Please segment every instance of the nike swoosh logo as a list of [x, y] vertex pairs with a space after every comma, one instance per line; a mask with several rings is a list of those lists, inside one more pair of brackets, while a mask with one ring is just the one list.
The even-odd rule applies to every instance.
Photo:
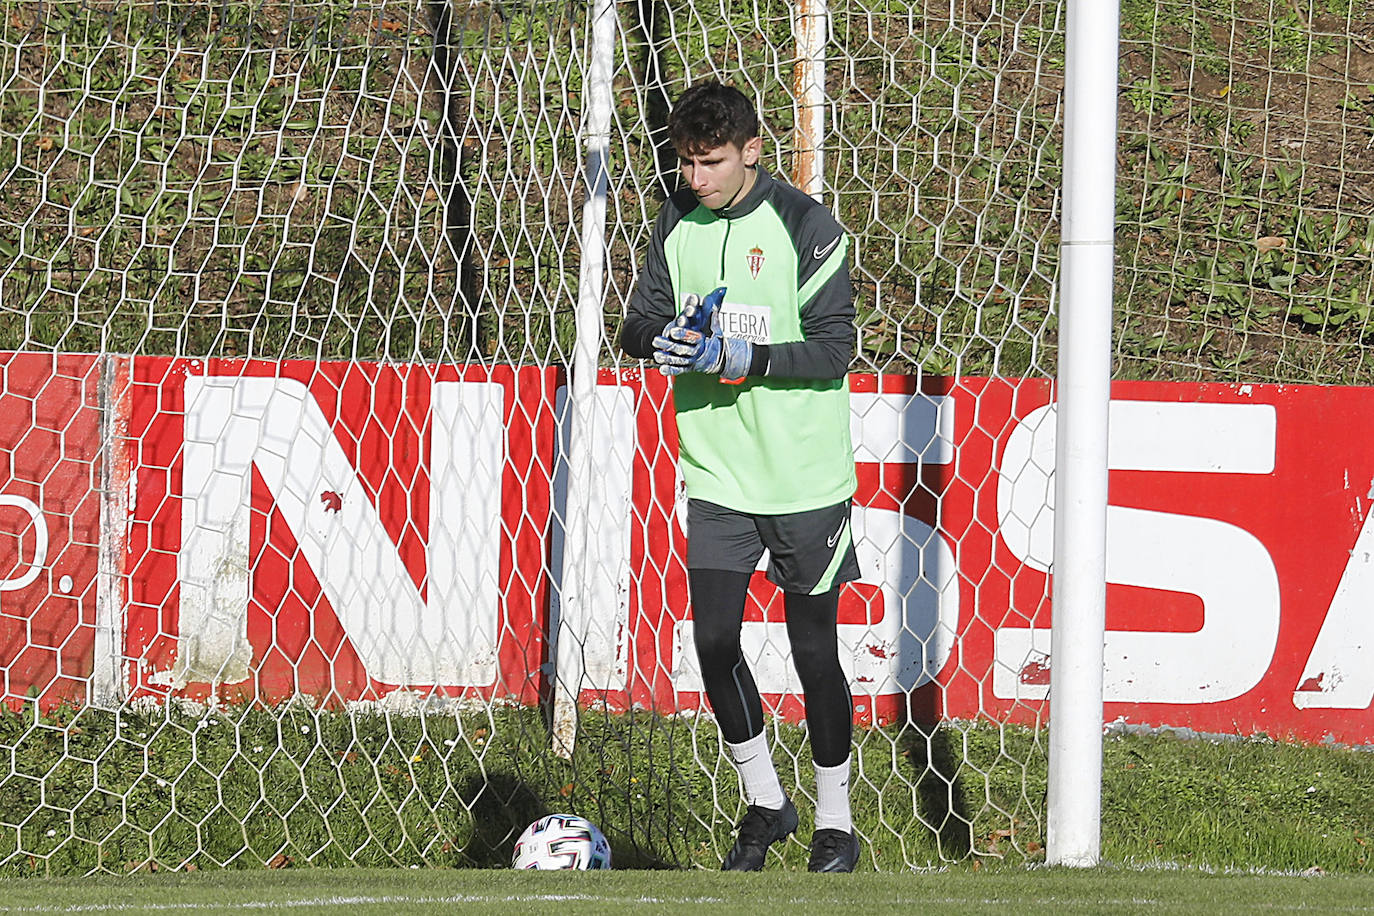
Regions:
[[832, 249], [836, 246], [840, 238], [838, 236], [823, 248], [819, 246], [815, 246], [813, 250], [813, 256], [815, 260], [820, 260], [827, 256]]
[[827, 539], [827, 548], [833, 548], [836, 544], [848, 523], [846, 520], [834, 534]]

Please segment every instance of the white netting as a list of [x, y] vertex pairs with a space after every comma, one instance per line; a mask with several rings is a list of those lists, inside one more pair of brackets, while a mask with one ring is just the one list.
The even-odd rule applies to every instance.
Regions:
[[[9, 578], [0, 598], [0, 868], [13, 873], [282, 864], [504, 864], [518, 832], [539, 814], [571, 807], [606, 830], [618, 864], [716, 864], [741, 807], [684, 646], [685, 588], [666, 388], [612, 346], [658, 204], [676, 179], [663, 134], [670, 98], [707, 74], [738, 84], [760, 104], [770, 167], [792, 171], [794, 6], [765, 0], [741, 7], [662, 0], [617, 5], [597, 464], [588, 596], [599, 601], [585, 637], [577, 750], [569, 763], [551, 756], [544, 716], [560, 676], [549, 630], [566, 579], [565, 409], [578, 291], [590, 12], [585, 4], [430, 2], [0, 2], [0, 350], [4, 350], [0, 523]], [[867, 863], [888, 870], [977, 855], [1038, 856], [1044, 828], [1042, 613], [1049, 594], [1042, 553], [1045, 440], [1025, 431], [1053, 376], [1065, 14], [1060, 2], [834, 2], [827, 54], [824, 198], [852, 234], [861, 337], [854, 378], [863, 581], [846, 592], [841, 622], [860, 718], [853, 797]], [[1122, 378], [1364, 380], [1374, 241], [1368, 189], [1374, 165], [1374, 14], [1363, 0], [1278, 4], [1237, 0], [1124, 3], [1117, 354]], [[774, 595], [760, 583], [745, 631], [771, 708], [783, 781], [809, 807], [810, 764]]]

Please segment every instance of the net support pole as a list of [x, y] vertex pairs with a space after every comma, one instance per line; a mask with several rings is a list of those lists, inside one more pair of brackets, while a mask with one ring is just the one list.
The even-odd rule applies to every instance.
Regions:
[[575, 322], [575, 338], [567, 419], [571, 425], [567, 441], [567, 508], [564, 523], [565, 538], [557, 621], [553, 621], [553, 751], [566, 759], [572, 756], [576, 738], [577, 702], [586, 676], [586, 657], [599, 611], [592, 600], [596, 559], [593, 548], [597, 523], [592, 495], [596, 460], [592, 431], [595, 423], [597, 378], [604, 331], [604, 300], [606, 253], [605, 227], [609, 184], [608, 163], [613, 100], [612, 89], [616, 35], [615, 0], [598, 0], [591, 6], [591, 34], [584, 98], [586, 117], [584, 128], [586, 198], [582, 209], [581, 254]]
[[818, 201], [823, 201], [823, 185], [824, 169], [823, 146], [826, 131], [825, 84], [826, 58], [825, 48], [829, 33], [829, 13], [826, 0], [797, 0], [794, 29], [796, 52], [794, 68], [794, 88], [795, 109], [793, 184]]
[[87, 704], [105, 708], [115, 708], [126, 698], [128, 681], [123, 663], [125, 610], [128, 605], [127, 578], [124, 573], [131, 515], [131, 475], [130, 438], [131, 382], [133, 358], [108, 354], [100, 357], [99, 397], [101, 412], [100, 504], [101, 508], [95, 622], [92, 652], [92, 673], [88, 685]]
[[1119, 0], [1071, 0], [1068, 5], [1059, 356], [1057, 395], [1049, 749], [1047, 863], [1090, 868], [1100, 860], [1108, 454], [1114, 243]]

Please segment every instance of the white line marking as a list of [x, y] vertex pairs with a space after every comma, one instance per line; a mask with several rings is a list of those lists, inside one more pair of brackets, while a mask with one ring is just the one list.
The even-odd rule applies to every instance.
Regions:
[[334, 896], [275, 901], [269, 900], [248, 901], [240, 900], [220, 902], [79, 904], [66, 906], [43, 905], [29, 906], [0, 906], [0, 913], [99, 913], [133, 911], [174, 911], [226, 907], [253, 909], [288, 909], [314, 907], [348, 906], [404, 903], [427, 904], [544, 902], [593, 902], [641, 904], [725, 903], [724, 898], [704, 897], [670, 898], [652, 897], [610, 897], [598, 894], [563, 894], [487, 895], [461, 895], [416, 897], [400, 895], [374, 896]]

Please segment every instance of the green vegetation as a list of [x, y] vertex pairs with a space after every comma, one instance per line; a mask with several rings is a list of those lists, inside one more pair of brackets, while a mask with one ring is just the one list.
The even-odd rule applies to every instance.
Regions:
[[[573, 761], [554, 757], [539, 710], [508, 707], [480, 712], [387, 715], [375, 710], [317, 710], [299, 702], [275, 709], [226, 707], [208, 713], [150, 707], [112, 711], [59, 709], [36, 719], [33, 705], [0, 718], [0, 876], [283, 867], [504, 867], [520, 829], [543, 813], [567, 809], [590, 817], [606, 830], [620, 867], [716, 867], [741, 811], [733, 772], [720, 754], [716, 726], [703, 718], [585, 712]], [[1170, 863], [1217, 868], [1373, 873], [1366, 844], [1374, 833], [1374, 814], [1366, 803], [1374, 783], [1374, 753], [1249, 741], [1184, 740], [1159, 734], [1108, 739], [1104, 767], [1103, 856], [1116, 863]], [[1032, 730], [951, 721], [929, 734], [913, 727], [860, 730], [853, 788], [856, 824], [867, 842], [864, 870], [894, 871], [952, 863], [1031, 864], [1044, 859], [1045, 750]], [[803, 730], [778, 724], [775, 757], [806, 823], [810, 816], [811, 774]], [[775, 867], [802, 871], [807, 849], [793, 840]]]
[[[479, 221], [487, 242], [512, 226], [497, 224], [497, 212], [532, 193], [528, 183], [552, 172], [555, 146], [565, 154], [576, 145], [554, 125], [507, 122], [506, 77], [522, 65], [509, 57], [451, 108], [468, 111], [465, 125], [445, 116], [442, 93], [424, 91], [432, 74], [430, 25], [410, 4], [379, 5], [370, 12], [350, 0], [293, 4], [115, 4], [106, 9], [62, 0], [41, 6], [12, 2], [0, 5], [0, 58], [9, 77], [0, 90], [0, 166], [5, 194], [0, 209], [0, 279], [7, 321], [0, 347], [224, 356], [467, 360], [480, 338], [490, 351], [503, 330], [479, 327], [457, 280], [465, 242], [452, 227], [467, 194], [455, 190], [456, 151], [478, 147], [471, 128], [480, 124], [490, 150], [524, 187], [469, 189], [476, 202], [461, 218]], [[451, 41], [475, 61], [495, 46], [537, 46], [567, 20], [543, 20], [536, 11], [513, 24], [454, 23]], [[505, 301], [512, 290], [492, 276], [485, 290], [528, 346], [547, 347], [549, 316], [535, 322]], [[537, 268], [541, 261], [518, 236], [502, 242], [511, 269]], [[497, 181], [484, 157], [479, 170], [462, 166], [480, 182]], [[567, 208], [541, 215], [568, 224]], [[558, 275], [543, 278], [558, 292]]]
[[[311, 0], [290, 4], [0, 2], [0, 347], [234, 356], [566, 363], [580, 260], [582, 87], [587, 9], [553, 0], [459, 5], [448, 23], [400, 0]], [[1366, 179], [1374, 170], [1374, 9], [1369, 0], [1320, 0], [1277, 9], [1256, 0], [1124, 0], [1118, 211], [1117, 376], [1369, 383], [1374, 237]], [[826, 178], [838, 213], [853, 232], [863, 348], [855, 368], [896, 372], [1052, 374], [1054, 366], [1064, 27], [1063, 7], [1015, 0], [986, 9], [913, 0], [856, 0], [834, 4]], [[787, 171], [792, 143], [790, 4], [761, 0], [725, 17], [681, 0], [620, 6], [624, 39], [614, 95], [607, 330], [612, 336], [671, 163], [660, 146], [667, 97], [712, 71], [751, 87], [762, 102], [774, 169]]]
[[1348, 178], [1368, 171], [1372, 163], [1374, 93], [1353, 71], [1330, 83], [1322, 75], [1345, 71], [1344, 56], [1362, 42], [1370, 20], [1368, 5], [1357, 1], [1294, 6], [1270, 15], [1246, 4], [1127, 2], [1123, 19], [1122, 85], [1131, 108], [1123, 117], [1118, 203], [1123, 296], [1119, 299], [1117, 344], [1122, 375], [1367, 383], [1370, 371], [1363, 345], [1371, 333], [1371, 302], [1374, 298], [1374, 222]]

